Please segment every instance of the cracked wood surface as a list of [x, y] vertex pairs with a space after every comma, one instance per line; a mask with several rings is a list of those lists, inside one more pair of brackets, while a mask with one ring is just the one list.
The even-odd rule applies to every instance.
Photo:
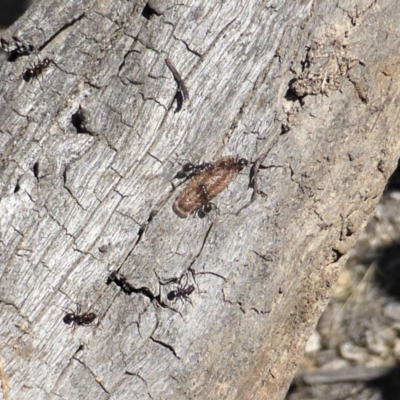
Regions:
[[[339, 268], [355, 238], [370, 217], [387, 180], [396, 165], [400, 142], [398, 133], [400, 5], [389, 0], [340, 1], [333, 4], [303, 0], [226, 2], [190, 0], [183, 2], [106, 0], [102, 1], [38, 1], [2, 37], [2, 45], [11, 57], [0, 66], [1, 122], [0, 127], [1, 169], [0, 232], [1, 264], [0, 296], [1, 356], [10, 386], [9, 397], [15, 399], [283, 399], [308, 335], [326, 305]], [[171, 181], [185, 162], [212, 161], [229, 154], [253, 160], [266, 155], [256, 179], [259, 194], [253, 203], [236, 214], [251, 198], [248, 168], [241, 172], [223, 193], [215, 199], [219, 209], [206, 218], [177, 218], [171, 207], [182, 186], [173, 191]], [[66, 313], [77, 310], [79, 304], [84, 312], [97, 313], [97, 325], [69, 327], [62, 321]], [[47, 57], [54, 61], [29, 83], [22, 78], [27, 69]], [[168, 301], [167, 293], [193, 283], [195, 290], [188, 299]], [[183, 79], [191, 98], [179, 105], [182, 86], [166, 64], [167, 57]], [[127, 279], [107, 282], [111, 271], [117, 271]]]

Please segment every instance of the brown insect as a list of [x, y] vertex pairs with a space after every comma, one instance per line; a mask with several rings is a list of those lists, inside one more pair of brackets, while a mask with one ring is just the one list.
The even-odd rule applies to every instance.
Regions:
[[195, 176], [175, 201], [173, 205], [173, 210], [179, 217], [183, 218], [205, 207], [206, 212], [210, 209], [209, 202], [226, 188], [240, 170], [248, 164], [247, 160], [243, 158], [238, 159], [238, 157], [227, 156], [220, 159], [214, 163], [214, 168], [210, 169], [206, 169]]

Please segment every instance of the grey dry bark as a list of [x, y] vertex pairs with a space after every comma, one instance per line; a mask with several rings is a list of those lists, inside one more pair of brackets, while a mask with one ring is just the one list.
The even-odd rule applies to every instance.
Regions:
[[[0, 221], [1, 269], [0, 298], [1, 353], [12, 399], [136, 399], [282, 399], [294, 374], [306, 340], [326, 304], [344, 256], [374, 210], [386, 182], [395, 167], [400, 144], [398, 132], [400, 3], [387, 0], [320, 2], [302, 0], [225, 2], [196, 0], [177, 3], [114, 0], [57, 2], [38, 2], [3, 36], [2, 44], [12, 57], [1, 65], [1, 184]], [[170, 208], [180, 188], [171, 193], [171, 181], [185, 160], [210, 161], [231, 154], [254, 160], [267, 154], [258, 176], [258, 189], [264, 193], [236, 216], [237, 211], [251, 199], [247, 172], [241, 175], [217, 198], [218, 210], [208, 218], [178, 218]], [[100, 325], [71, 329], [63, 323], [64, 308], [76, 309], [77, 304], [99, 316]], [[177, 84], [164, 60], [168, 57], [185, 80], [191, 99], [176, 113]], [[197, 285], [190, 302], [169, 302], [165, 295], [178, 286], [171, 277]], [[38, 78], [26, 83], [21, 77], [30, 64], [46, 57], [55, 60]], [[128, 296], [115, 283], [105, 284], [111, 270], [120, 270], [135, 290]]]

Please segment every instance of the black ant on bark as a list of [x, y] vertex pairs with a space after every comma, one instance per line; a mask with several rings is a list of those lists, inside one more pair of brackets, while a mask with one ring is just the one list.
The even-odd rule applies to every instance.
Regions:
[[181, 171], [179, 171], [175, 177], [177, 179], [185, 179], [183, 178], [189, 179], [199, 174], [204, 171], [214, 169], [214, 164], [212, 163], [206, 162], [199, 164], [195, 165], [195, 164], [189, 162], [189, 163], [184, 164]]
[[35, 64], [31, 64], [30, 68], [28, 68], [25, 72], [23, 76], [23, 79], [28, 82], [29, 81], [33, 78], [38, 77], [44, 70], [48, 68], [53, 60], [49, 59], [47, 57]]
[[95, 313], [91, 312], [80, 313], [80, 308], [78, 305], [78, 308], [76, 312], [74, 312], [70, 310], [72, 312], [67, 313], [63, 318], [63, 322], [68, 325], [74, 324], [73, 325], [74, 327], [78, 326], [89, 325], [98, 317]]
[[184, 172], [187, 174], [191, 174], [196, 175], [206, 170], [210, 170], [214, 169], [214, 164], [212, 163], [206, 162], [199, 164], [196, 165], [190, 162], [183, 165], [182, 170]]
[[205, 204], [197, 211], [197, 215], [200, 219], [205, 218], [205, 216], [211, 212], [216, 206], [215, 204], [208, 201], [208, 197], [209, 195], [206, 184], [199, 184], [198, 189], [201, 193], [205, 202]]
[[195, 289], [194, 285], [187, 285], [184, 287], [178, 287], [177, 289], [170, 291], [167, 295], [168, 300], [172, 301], [178, 299], [178, 298], [184, 301], [184, 300], [189, 302], [192, 304], [191, 300], [189, 297], [195, 290]]

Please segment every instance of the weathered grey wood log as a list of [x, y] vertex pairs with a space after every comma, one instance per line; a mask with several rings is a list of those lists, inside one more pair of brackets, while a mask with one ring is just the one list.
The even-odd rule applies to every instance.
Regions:
[[[375, 208], [387, 180], [396, 165], [400, 144], [399, 125], [399, 37], [400, 3], [387, 0], [343, 0], [336, 2], [292, 1], [199, 1], [175, 2], [110, 0], [89, 2], [57, 0], [37, 3], [2, 37], [2, 45], [11, 57], [0, 69], [1, 113], [0, 117], [1, 175], [0, 228], [1, 261], [0, 308], [1, 353], [11, 399], [283, 399], [307, 338], [325, 306], [344, 256]], [[213, 161], [225, 155], [239, 155], [253, 161], [266, 154], [257, 178], [259, 194], [251, 205], [237, 213], [251, 198], [248, 167], [216, 199], [218, 209], [205, 218], [177, 218], [171, 207], [182, 186], [173, 191], [171, 182], [185, 161]], [[68, 326], [62, 321], [68, 309], [77, 310], [97, 313], [96, 326]], [[188, 301], [170, 301], [166, 294], [177, 289], [179, 281], [196, 286]], [[47, 57], [54, 61], [28, 82], [22, 78], [31, 64], [38, 66]], [[165, 60], [169, 58], [185, 81], [190, 101], [179, 87]], [[116, 270], [128, 280], [106, 284], [110, 272]]]

